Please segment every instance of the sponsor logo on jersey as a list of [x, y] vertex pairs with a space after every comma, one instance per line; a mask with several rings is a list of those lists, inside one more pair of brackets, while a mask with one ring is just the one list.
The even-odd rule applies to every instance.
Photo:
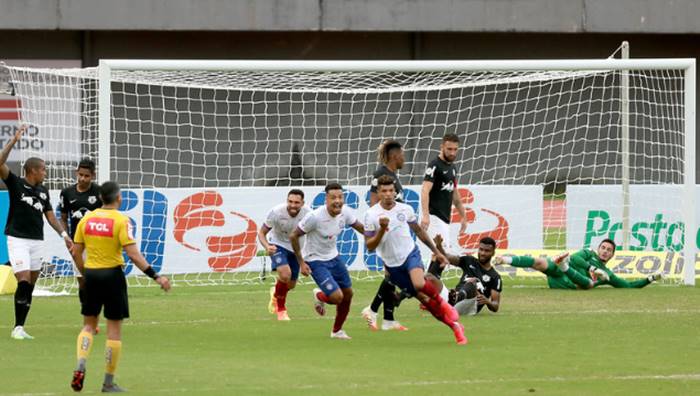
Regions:
[[86, 235], [94, 236], [109, 237], [113, 237], [114, 224], [114, 220], [110, 218], [93, 217], [86, 221], [84, 231]]
[[95, 196], [89, 196], [88, 198], [88, 202], [91, 204], [95, 204], [97, 201], [97, 197]]

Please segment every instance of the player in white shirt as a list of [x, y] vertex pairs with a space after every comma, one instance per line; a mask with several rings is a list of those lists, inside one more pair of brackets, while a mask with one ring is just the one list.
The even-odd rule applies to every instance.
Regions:
[[[351, 280], [345, 264], [340, 258], [336, 243], [338, 235], [348, 226], [364, 234], [364, 227], [357, 219], [352, 209], [344, 206], [344, 197], [342, 187], [339, 183], [330, 183], [325, 188], [325, 205], [314, 210], [304, 217], [289, 237], [295, 254], [299, 263], [301, 273], [307, 277], [310, 273], [319, 288], [314, 289], [315, 309], [319, 315], [325, 315], [325, 303], [336, 305], [337, 309], [335, 320], [330, 338], [351, 339], [342, 328], [348, 314], [353, 294]], [[302, 254], [299, 239], [302, 235], [307, 235]]]
[[301, 219], [312, 210], [304, 205], [304, 192], [297, 189], [291, 189], [287, 196], [287, 202], [275, 206], [269, 211], [265, 221], [258, 231], [258, 239], [270, 257], [272, 270], [277, 272], [277, 282], [270, 290], [270, 301], [268, 308], [271, 314], [276, 314], [278, 320], [285, 321], [290, 320], [286, 307], [286, 298], [288, 291], [294, 289], [299, 273], [299, 266], [290, 241], [289, 236], [296, 228]]
[[458, 320], [460, 315], [438, 294], [443, 284], [431, 274], [425, 274], [419, 248], [412, 239], [411, 230], [433, 253], [438, 261], [446, 266], [448, 260], [436, 247], [426, 232], [418, 223], [417, 217], [410, 206], [395, 201], [395, 193], [394, 180], [389, 176], [378, 177], [378, 193], [380, 201], [366, 212], [364, 225], [365, 231], [365, 242], [368, 250], [376, 250], [377, 254], [383, 261], [391, 282], [411, 296], [416, 296], [433, 316], [451, 328], [458, 344], [466, 344], [467, 340], [464, 334], [464, 328]]

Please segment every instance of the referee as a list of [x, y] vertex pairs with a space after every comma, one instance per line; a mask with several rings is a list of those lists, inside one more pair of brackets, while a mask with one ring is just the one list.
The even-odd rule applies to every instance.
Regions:
[[23, 124], [0, 152], [0, 176], [7, 187], [9, 198], [9, 209], [5, 231], [7, 242], [9, 260], [18, 283], [14, 298], [15, 308], [15, 326], [11, 333], [11, 337], [18, 340], [33, 339], [23, 328], [30, 309], [34, 287], [39, 275], [44, 257], [43, 240], [44, 216], [55, 231], [60, 234], [69, 250], [73, 247], [72, 241], [55, 216], [50, 201], [49, 192], [42, 184], [46, 175], [46, 166], [42, 159], [34, 157], [28, 158], [24, 164], [24, 177], [19, 177], [10, 171], [6, 163], [11, 151], [29, 126]]
[[[80, 310], [84, 318], [84, 326], [77, 339], [77, 357], [78, 363], [71, 382], [72, 389], [76, 391], [82, 390], [85, 375], [86, 363], [93, 341], [93, 334], [98, 321], [98, 316], [104, 306], [104, 314], [107, 324], [107, 336], [105, 356], [106, 368], [102, 392], [123, 392], [113, 381], [121, 353], [121, 328], [123, 319], [129, 317], [129, 312], [126, 279], [123, 272], [124, 260], [122, 254], [122, 249], [137, 267], [162, 287], [167, 292], [171, 286], [168, 278], [158, 275], [146, 261], [136, 246], [129, 218], [118, 211], [121, 203], [120, 189], [117, 183], [109, 181], [101, 185], [100, 192], [103, 206], [89, 213], [81, 219], [76, 230], [74, 256], [78, 269], [84, 277], [85, 285], [85, 302]], [[87, 260], [83, 262], [83, 250], [87, 251]]]

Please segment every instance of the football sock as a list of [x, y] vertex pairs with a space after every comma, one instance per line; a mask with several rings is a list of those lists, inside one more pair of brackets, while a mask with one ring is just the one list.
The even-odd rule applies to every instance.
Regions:
[[286, 297], [288, 293], [288, 284], [284, 283], [277, 279], [275, 286], [275, 296], [277, 303], [277, 312], [286, 311]]
[[26, 281], [20, 281], [15, 292], [14, 298], [15, 310], [15, 326], [24, 326], [30, 308], [31, 302], [31, 296], [33, 287]]
[[105, 376], [104, 385], [111, 385], [113, 381], [114, 375], [117, 369], [118, 363], [120, 358], [122, 346], [122, 342], [119, 340], [113, 340], [109, 339], [106, 341], [105, 358], [106, 365], [105, 372]]
[[87, 358], [88, 358], [93, 342], [93, 335], [91, 332], [87, 332], [83, 330], [80, 333], [77, 338], [77, 347], [76, 351], [78, 363], [76, 370], [81, 371], [85, 371]]
[[333, 327], [333, 332], [337, 332], [337, 331], [341, 330], [350, 310], [351, 300], [344, 300], [339, 304], [337, 306], [336, 315]]
[[515, 267], [528, 268], [532, 267], [534, 265], [535, 261], [536, 260], [532, 257], [528, 256], [516, 256], [512, 257], [512, 262], [509, 264]]

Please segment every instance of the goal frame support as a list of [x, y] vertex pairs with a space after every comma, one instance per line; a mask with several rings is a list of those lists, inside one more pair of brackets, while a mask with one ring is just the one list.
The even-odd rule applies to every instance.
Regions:
[[696, 224], [695, 191], [696, 186], [695, 153], [696, 62], [694, 58], [656, 59], [582, 59], [560, 60], [490, 60], [448, 61], [434, 60], [412, 61], [289, 61], [267, 60], [136, 60], [103, 59], [99, 61], [98, 130], [98, 179], [100, 183], [109, 180], [111, 173], [111, 76], [112, 70], [146, 70], [181, 71], [185, 70], [220, 71], [261, 71], [312, 72], [317, 71], [340, 72], [438, 72], [461, 71], [525, 71], [529, 70], [560, 71], [612, 70], [624, 72], [639, 70], [655, 70], [672, 69], [684, 71], [684, 108], [685, 134], [683, 204], [682, 212], [685, 222], [685, 230], [683, 284], [695, 285], [695, 259], [697, 252], [695, 237]]

